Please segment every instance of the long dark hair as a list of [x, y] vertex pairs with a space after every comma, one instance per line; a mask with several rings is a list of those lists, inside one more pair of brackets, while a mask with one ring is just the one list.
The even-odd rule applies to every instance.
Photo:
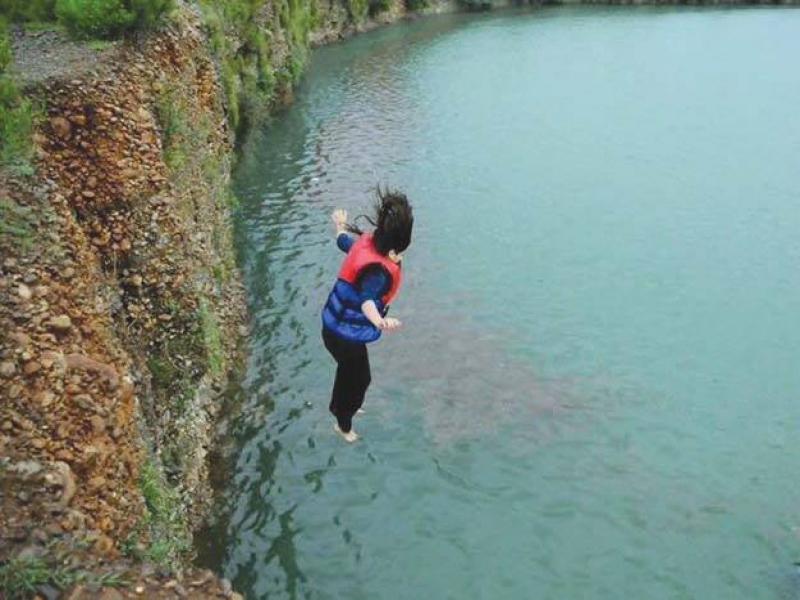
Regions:
[[[356, 219], [363, 218], [375, 228], [373, 237], [376, 250], [383, 255], [387, 255], [391, 249], [400, 254], [410, 245], [413, 225], [413, 211], [405, 194], [396, 190], [384, 189], [376, 186], [376, 198], [373, 208], [374, 216], [366, 215], [360, 215]], [[362, 230], [354, 224], [346, 224], [347, 231], [360, 235], [364, 234]]]

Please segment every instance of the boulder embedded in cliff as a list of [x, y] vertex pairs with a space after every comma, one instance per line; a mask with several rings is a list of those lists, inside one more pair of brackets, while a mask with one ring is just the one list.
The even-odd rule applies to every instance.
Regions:
[[9, 361], [5, 361], [0, 364], [0, 377], [9, 378], [13, 376], [16, 372], [16, 367], [14, 363]]
[[109, 386], [112, 390], [119, 388], [120, 383], [120, 378], [115, 368], [108, 364], [102, 363], [82, 354], [73, 353], [66, 355], [65, 360], [67, 369], [72, 370], [86, 371], [98, 373], [106, 379]]
[[23, 283], [18, 284], [18, 296], [24, 301], [29, 301], [32, 297], [32, 292], [30, 288]]
[[65, 138], [69, 136], [71, 132], [71, 124], [67, 119], [63, 117], [58, 116], [50, 119], [50, 125], [53, 131], [57, 137], [61, 138]]
[[61, 316], [52, 317], [48, 323], [49, 327], [54, 330], [58, 332], [65, 332], [70, 330], [72, 326], [71, 319], [66, 315], [59, 315]]

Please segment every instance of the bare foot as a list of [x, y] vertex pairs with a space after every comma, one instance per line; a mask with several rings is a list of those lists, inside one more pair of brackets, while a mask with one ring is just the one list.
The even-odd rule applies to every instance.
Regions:
[[334, 425], [334, 430], [340, 434], [347, 443], [352, 443], [358, 440], [358, 436], [352, 428], [349, 432], [343, 432], [336, 422]]

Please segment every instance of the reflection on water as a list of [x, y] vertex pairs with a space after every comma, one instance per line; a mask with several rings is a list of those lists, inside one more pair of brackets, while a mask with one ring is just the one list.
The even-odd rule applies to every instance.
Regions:
[[[798, 52], [798, 11], [743, 11], [544, 9], [509, 15], [450, 16], [389, 28], [319, 52], [294, 104], [248, 146], [236, 177], [241, 204], [236, 233], [253, 321], [243, 407], [232, 428], [237, 445], [220, 521], [200, 539], [204, 563], [223, 571], [248, 598], [370, 599], [637, 598], [794, 598], [795, 575], [788, 565], [800, 554], [795, 466], [798, 320], [796, 172], [800, 133], [794, 101], [800, 92], [800, 75], [784, 59]], [[327, 405], [335, 366], [321, 344], [319, 313], [341, 258], [333, 243], [328, 214], [339, 205], [358, 215], [377, 182], [403, 186], [416, 206], [415, 240], [406, 256], [404, 288], [393, 312], [405, 326], [370, 349], [374, 383], [355, 426], [363, 438], [351, 447], [334, 435]], [[729, 93], [746, 74], [749, 95]]]

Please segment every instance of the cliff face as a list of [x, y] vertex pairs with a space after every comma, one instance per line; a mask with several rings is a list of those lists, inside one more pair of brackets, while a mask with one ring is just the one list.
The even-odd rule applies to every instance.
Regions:
[[[161, 29], [132, 39], [99, 46], [68, 42], [59, 32], [17, 32], [14, 41], [16, 79], [38, 106], [34, 169], [0, 168], [0, 550], [0, 576], [48, 564], [42, 584], [54, 586], [56, 563], [69, 555], [59, 586], [83, 579], [96, 592], [110, 573], [138, 582], [148, 597], [174, 594], [150, 563], [180, 573], [191, 553], [191, 533], [210, 503], [206, 457], [227, 379], [235, 367], [239, 343], [245, 332], [244, 301], [231, 238], [229, 177], [234, 136], [291, 99], [291, 89], [307, 61], [309, 44], [335, 40], [403, 17], [405, 6], [397, 0], [372, 19], [366, 2], [309, 1], [249, 2], [244, 11], [230, 10], [233, 3], [180, 4]], [[224, 584], [207, 574], [196, 577], [195, 593], [231, 593]]]
[[215, 410], [208, 388], [222, 385], [241, 320], [242, 303], [236, 278], [228, 211], [232, 200], [228, 192], [230, 138], [212, 60], [196, 23], [186, 19], [139, 43], [120, 46], [125, 60], [108, 61], [109, 68], [80, 80], [45, 82], [35, 94], [46, 99], [46, 114], [40, 132], [40, 170], [65, 200], [103, 279], [98, 284], [107, 300], [102, 310], [112, 317], [114, 340], [128, 356], [125, 375], [134, 383], [152, 450], [189, 491], [202, 478], [203, 458], [185, 436], [198, 429], [197, 423], [187, 423]]
[[[9, 558], [20, 544], [43, 548], [74, 536], [108, 558], [122, 554], [177, 565], [190, 547], [190, 532], [208, 499], [205, 457], [222, 393], [236, 356], [244, 322], [244, 303], [231, 240], [229, 178], [232, 141], [216, 69], [196, 12], [183, 9], [159, 32], [97, 51], [86, 48], [87, 59], [60, 70], [23, 75], [27, 94], [40, 104], [35, 176], [5, 169], [0, 180], [0, 390], [0, 491], [0, 561]], [[19, 37], [14, 50], [34, 63], [58, 53], [61, 42], [44, 34]]]

